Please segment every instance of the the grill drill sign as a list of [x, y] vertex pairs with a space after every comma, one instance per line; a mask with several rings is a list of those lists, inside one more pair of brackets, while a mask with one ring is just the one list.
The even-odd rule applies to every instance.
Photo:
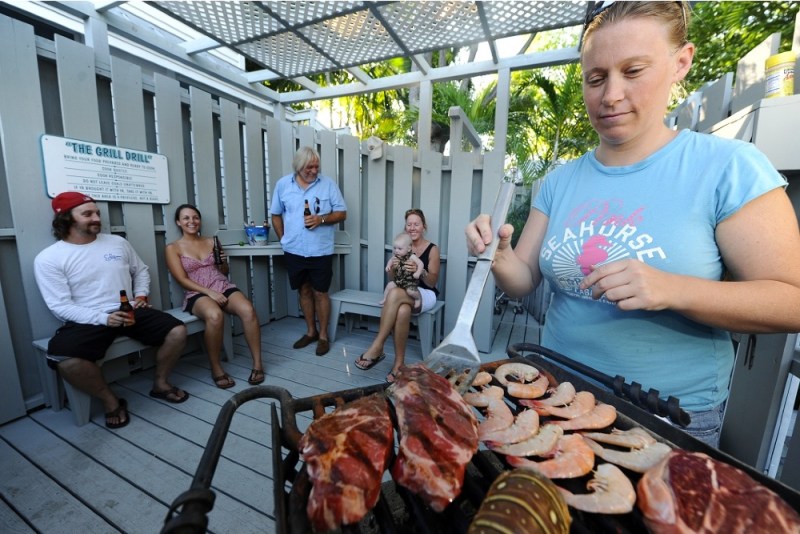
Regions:
[[169, 188], [167, 158], [162, 155], [121, 147], [98, 144], [72, 139], [43, 135], [41, 139], [44, 166], [48, 195], [53, 197], [62, 192], [76, 190], [88, 194], [97, 200], [164, 204], [169, 203]]

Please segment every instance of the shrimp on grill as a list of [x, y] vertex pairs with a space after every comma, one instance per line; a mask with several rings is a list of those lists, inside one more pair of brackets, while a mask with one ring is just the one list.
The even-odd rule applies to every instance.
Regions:
[[539, 431], [539, 415], [533, 410], [529, 409], [520, 413], [516, 416], [512, 425], [508, 428], [491, 433], [485, 434], [481, 437], [482, 441], [489, 441], [498, 443], [511, 444], [518, 443], [534, 436]]
[[591, 412], [569, 420], [561, 421], [552, 421], [552, 423], [558, 425], [565, 431], [570, 430], [592, 429], [593, 430], [604, 428], [614, 423], [616, 419], [616, 408], [610, 405], [602, 403], [598, 403]]
[[[588, 413], [595, 407], [595, 397], [591, 392], [585, 391], [580, 391], [575, 396], [571, 403], [563, 407], [555, 406], [537, 406], [533, 406], [540, 415], [545, 416], [549, 415], [565, 419], [573, 419]], [[525, 405], [529, 405], [526, 401]]]
[[480, 387], [488, 385], [491, 382], [492, 376], [491, 374], [485, 371], [481, 371], [477, 373], [477, 374], [472, 384], [473, 387]]
[[655, 443], [656, 439], [645, 430], [640, 427], [633, 427], [628, 430], [620, 430], [614, 427], [610, 433], [598, 432], [587, 432], [581, 433], [585, 438], [589, 438], [594, 441], [631, 449], [641, 449]]
[[502, 399], [504, 396], [504, 391], [501, 387], [495, 386], [488, 386], [477, 392], [466, 392], [463, 396], [465, 402], [470, 405], [475, 407], [484, 408], [488, 406], [491, 399]]
[[584, 494], [575, 494], [559, 487], [568, 505], [578, 510], [591, 513], [614, 514], [624, 514], [632, 511], [636, 500], [636, 492], [629, 478], [618, 468], [612, 464], [604, 463], [598, 466], [595, 472], [595, 476], [587, 484], [587, 488], [592, 493]]
[[510, 396], [520, 399], [535, 399], [543, 396], [546, 392], [549, 385], [548, 377], [541, 375], [531, 383], [509, 382], [506, 388], [507, 391]]
[[643, 473], [661, 461], [672, 450], [671, 447], [661, 442], [655, 442], [640, 449], [636, 449], [628, 451], [622, 451], [605, 448], [590, 438], [584, 436], [588, 445], [596, 455], [611, 463], [639, 473]]
[[[528, 399], [540, 397], [546, 392], [549, 382], [545, 376], [540, 374], [539, 370], [532, 366], [521, 363], [508, 363], [499, 366], [494, 373], [495, 379], [505, 387], [509, 395], [518, 398]], [[517, 381], [510, 381], [508, 377], [512, 377]]]
[[494, 372], [494, 376], [503, 386], [507, 386], [509, 383], [508, 377], [513, 376], [517, 381], [524, 382], [530, 382], [537, 378], [540, 374], [539, 370], [536, 368], [527, 364], [511, 362], [500, 365]]
[[486, 441], [486, 445], [492, 450], [497, 453], [512, 456], [522, 457], [527, 456], [542, 456], [554, 449], [558, 441], [564, 434], [564, 430], [555, 425], [549, 424], [542, 425], [537, 434], [526, 440], [513, 444], [489, 441]]
[[546, 391], [550, 394], [547, 398], [541, 399], [526, 399], [519, 401], [522, 405], [535, 408], [556, 407], [561, 407], [569, 405], [575, 399], [576, 391], [571, 382], [563, 382], [555, 388], [551, 388]]
[[505, 457], [509, 464], [515, 467], [523, 467], [532, 468], [551, 479], [575, 478], [588, 474], [594, 466], [595, 454], [579, 434], [569, 434], [561, 437], [558, 441], [554, 450], [546, 455], [551, 458], [543, 461], [535, 461], [520, 457], [512, 456]]
[[479, 439], [483, 441], [485, 436], [510, 428], [514, 422], [514, 415], [509, 407], [503, 398], [498, 399], [490, 398], [486, 410], [486, 417], [483, 421], [479, 423], [478, 432]]

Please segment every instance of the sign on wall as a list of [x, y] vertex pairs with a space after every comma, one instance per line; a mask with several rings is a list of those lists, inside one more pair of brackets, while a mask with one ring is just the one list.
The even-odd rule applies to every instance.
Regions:
[[170, 202], [167, 156], [137, 150], [47, 135], [42, 135], [41, 142], [47, 192], [51, 198], [64, 191], [78, 191], [88, 194], [97, 200], [110, 201], [166, 204]]

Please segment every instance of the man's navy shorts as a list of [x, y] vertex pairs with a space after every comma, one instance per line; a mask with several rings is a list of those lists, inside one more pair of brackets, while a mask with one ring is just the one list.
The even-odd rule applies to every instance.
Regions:
[[[68, 322], [58, 329], [49, 342], [48, 349], [48, 355], [64, 357], [76, 357], [92, 361], [96, 361], [103, 358], [107, 349], [113, 342], [116, 337], [123, 335], [130, 337], [150, 346], [157, 346], [161, 345], [169, 332], [174, 328], [183, 324], [180, 320], [165, 312], [151, 308], [136, 308], [134, 312], [136, 321], [134, 325], [123, 327], [111, 327], [103, 325], [92, 325]], [[61, 358], [52, 360], [48, 358], [48, 365], [54, 369]]]
[[293, 290], [299, 289], [306, 281], [310, 282], [314, 290], [321, 293], [327, 293], [331, 284], [333, 273], [333, 255], [306, 257], [284, 252], [284, 259], [289, 277], [290, 285]]

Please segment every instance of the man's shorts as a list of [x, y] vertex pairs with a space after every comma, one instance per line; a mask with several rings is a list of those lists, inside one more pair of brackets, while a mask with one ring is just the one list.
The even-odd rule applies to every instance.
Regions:
[[[188, 299], [185, 308], [184, 306], [184, 311], [188, 313], [192, 313], [193, 306], [198, 299], [206, 295], [199, 293]], [[238, 287], [232, 287], [223, 292], [223, 295], [227, 298], [232, 294], [236, 292], [242, 292]]]
[[284, 252], [284, 258], [287, 270], [289, 276], [290, 286], [293, 290], [299, 289], [305, 282], [309, 281], [314, 290], [321, 293], [327, 293], [331, 284], [333, 273], [333, 255], [306, 257]]
[[174, 328], [184, 323], [166, 312], [150, 308], [136, 308], [134, 312], [136, 321], [134, 325], [123, 327], [111, 327], [103, 325], [92, 325], [68, 322], [58, 329], [49, 342], [47, 363], [51, 368], [55, 369], [60, 361], [70, 357], [75, 357], [92, 361], [96, 361], [103, 358], [107, 349], [113, 342], [116, 337], [123, 335], [130, 337], [150, 346], [157, 346], [161, 345], [169, 332]]

